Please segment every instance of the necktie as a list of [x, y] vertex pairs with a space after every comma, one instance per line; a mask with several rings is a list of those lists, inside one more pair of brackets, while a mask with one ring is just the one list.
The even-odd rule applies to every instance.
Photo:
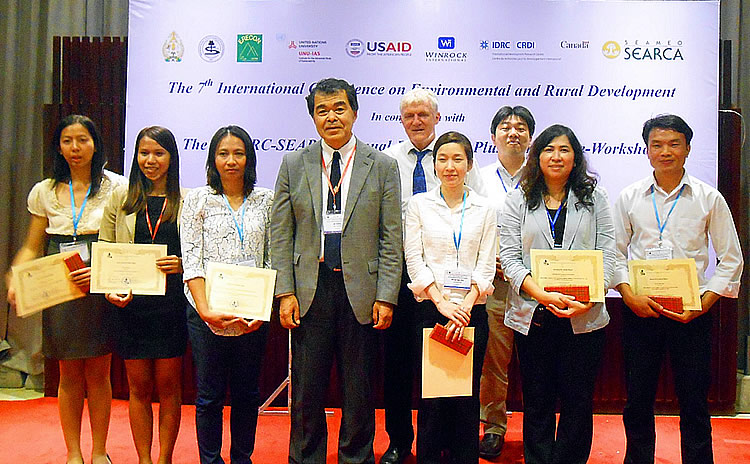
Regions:
[[[341, 233], [329, 233], [324, 235], [324, 261], [330, 270], [341, 269], [341, 256], [340, 252], [341, 244]], [[334, 151], [331, 164], [330, 183], [334, 188], [338, 186], [341, 179], [341, 171], [340, 164], [341, 156], [338, 151]], [[329, 189], [328, 195], [327, 210], [330, 212], [337, 210], [343, 212], [341, 206], [341, 189], [339, 188], [335, 194]]]
[[426, 182], [424, 170], [422, 164], [422, 159], [432, 151], [427, 149], [420, 151], [413, 149], [413, 151], [417, 158], [416, 164], [413, 173], [413, 194], [421, 193], [427, 190], [426, 186]]

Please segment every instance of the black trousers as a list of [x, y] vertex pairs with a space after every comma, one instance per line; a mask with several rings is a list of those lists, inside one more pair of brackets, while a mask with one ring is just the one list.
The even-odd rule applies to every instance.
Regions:
[[371, 324], [363, 325], [358, 322], [348, 301], [342, 273], [329, 270], [324, 263], [320, 265], [316, 292], [311, 307], [301, 320], [300, 326], [292, 330], [292, 403], [289, 463], [325, 463], [327, 452], [327, 424], [324, 410], [332, 365], [335, 358], [341, 384], [342, 414], [338, 447], [338, 463], [374, 463], [373, 443], [375, 430], [375, 420], [371, 370], [375, 356], [377, 337]]
[[[451, 463], [461, 464], [478, 462], [479, 428], [479, 389], [481, 373], [488, 336], [488, 328], [486, 308], [483, 304], [474, 306], [471, 313], [470, 326], [475, 328], [474, 338], [473, 375], [472, 395], [468, 397], [455, 397], [420, 399], [418, 417], [417, 444], [417, 460], [420, 464], [441, 463], [441, 456], [447, 457]], [[444, 324], [449, 320], [440, 314], [431, 301], [424, 301], [418, 304], [421, 323], [418, 332], [419, 347], [422, 347], [422, 328], [432, 328], [437, 323]], [[419, 356], [421, 366], [421, 348]]]
[[[527, 336], [515, 332], [515, 344], [519, 356], [524, 406], [523, 428], [524, 455], [526, 464], [566, 464], [587, 463], [591, 448], [593, 431], [593, 392], [605, 341], [604, 329], [574, 335], [569, 319], [559, 318], [545, 310], [541, 327], [533, 325]], [[556, 430], [556, 405], [558, 398], [560, 403], [560, 415]]]
[[627, 401], [623, 413], [623, 419], [627, 441], [625, 464], [654, 463], [655, 444], [654, 403], [664, 354], [669, 353], [680, 411], [681, 453], [683, 463], [702, 464], [713, 462], [710, 415], [708, 407], [708, 394], [710, 383], [712, 313], [707, 313], [685, 324], [664, 317], [654, 318], [640, 318], [627, 308], [623, 312], [623, 342], [626, 373]]
[[409, 279], [404, 262], [401, 287], [399, 293], [397, 309], [395, 309], [391, 326], [384, 331], [384, 388], [385, 428], [389, 436], [391, 446], [402, 448], [411, 449], [414, 436], [412, 421], [412, 398], [417, 356], [417, 339], [415, 330], [417, 317], [418, 305], [411, 290], [407, 286]]

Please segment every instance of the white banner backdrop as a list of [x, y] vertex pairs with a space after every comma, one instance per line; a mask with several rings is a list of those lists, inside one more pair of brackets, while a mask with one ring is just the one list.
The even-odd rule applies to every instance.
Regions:
[[493, 114], [503, 105], [525, 105], [537, 119], [537, 133], [554, 122], [568, 125], [576, 132], [613, 202], [621, 188], [651, 172], [640, 135], [643, 122], [653, 115], [667, 112], [682, 115], [695, 131], [687, 171], [712, 185], [716, 185], [717, 145], [719, 1], [387, 0], [304, 0], [274, 1], [130, 0], [126, 130], [126, 172], [130, 167], [137, 131], [148, 125], [164, 125], [174, 132], [180, 149], [182, 184], [188, 188], [205, 184], [205, 162], [209, 140], [217, 128], [229, 124], [241, 125], [254, 137], [258, 160], [258, 186], [273, 187], [282, 155], [319, 139], [303, 99], [314, 82], [325, 77], [343, 77], [358, 88], [360, 106], [354, 132], [362, 140], [382, 149], [406, 138], [398, 118], [399, 95], [414, 87], [428, 87], [438, 94], [442, 119], [436, 131], [459, 130], [473, 141], [479, 166], [494, 162], [496, 155], [488, 133]]

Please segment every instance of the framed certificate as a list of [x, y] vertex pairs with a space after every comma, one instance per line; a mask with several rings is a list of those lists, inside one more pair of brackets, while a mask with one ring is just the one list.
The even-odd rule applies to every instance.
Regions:
[[532, 249], [530, 253], [532, 279], [541, 287], [580, 287], [585, 286], [589, 288], [589, 297], [591, 302], [604, 302], [605, 292], [604, 284], [603, 255], [602, 250], [566, 250]]
[[81, 289], [72, 282], [68, 276], [70, 271], [64, 260], [77, 254], [76, 250], [47, 256], [26, 262], [12, 267], [12, 282], [16, 292], [16, 312], [19, 317], [26, 317], [42, 310], [58, 304], [80, 298], [86, 295]]
[[156, 260], [167, 255], [167, 245], [149, 244], [109, 243], [111, 242], [92, 242], [91, 279], [91, 293], [114, 293], [127, 294], [130, 290], [135, 295], [165, 295], [166, 289], [166, 274], [159, 270], [156, 265]]
[[630, 286], [636, 295], [672, 297], [681, 297], [683, 310], [701, 310], [700, 292], [695, 261], [691, 259], [673, 259], [669, 260], [632, 260], [628, 262]]
[[210, 311], [256, 320], [269, 321], [271, 313], [276, 277], [276, 270], [244, 266], [232, 264], [208, 262], [206, 270], [206, 294]]

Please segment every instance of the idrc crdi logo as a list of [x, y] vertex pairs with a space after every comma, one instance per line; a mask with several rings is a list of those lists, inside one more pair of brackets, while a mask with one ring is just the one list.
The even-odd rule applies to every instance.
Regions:
[[263, 34], [239, 34], [237, 37], [237, 62], [262, 62], [263, 40]]

